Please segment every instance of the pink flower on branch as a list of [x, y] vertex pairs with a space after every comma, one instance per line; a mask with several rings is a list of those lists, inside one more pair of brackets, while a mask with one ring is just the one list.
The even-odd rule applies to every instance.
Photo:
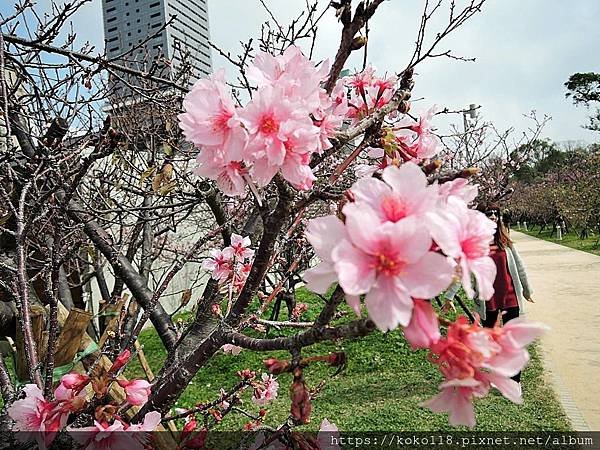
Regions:
[[399, 325], [407, 326], [410, 320], [413, 306], [412, 297], [430, 298], [438, 294], [450, 284], [452, 277], [453, 265], [449, 259], [440, 254], [429, 251], [431, 240], [427, 231], [414, 219], [406, 219], [396, 223], [388, 222], [381, 224], [379, 218], [372, 212], [363, 208], [357, 203], [349, 203], [342, 209], [346, 217], [346, 226], [349, 239], [342, 239], [332, 252], [333, 261], [340, 285], [346, 294], [353, 295], [366, 294], [365, 304], [371, 318], [380, 330], [385, 331], [393, 329]]
[[496, 224], [480, 212], [468, 209], [465, 203], [456, 197], [448, 197], [447, 207], [429, 215], [429, 224], [433, 238], [446, 255], [456, 259], [460, 265], [463, 286], [468, 296], [472, 299], [474, 292], [471, 281], [471, 274], [475, 275], [479, 296], [486, 301], [493, 295], [493, 284], [496, 274], [496, 267], [489, 255], [489, 247], [494, 235]]
[[231, 243], [230, 247], [233, 251], [233, 255], [239, 260], [242, 260], [246, 258], [251, 259], [254, 255], [254, 250], [249, 248], [251, 244], [251, 240], [248, 236], [244, 237], [236, 233], [232, 233], [231, 238]]
[[210, 271], [213, 279], [222, 281], [228, 278], [232, 271], [232, 259], [234, 252], [229, 246], [223, 250], [211, 249], [209, 253], [210, 257], [204, 260], [201, 265], [202, 269]]
[[247, 69], [246, 74], [249, 80], [254, 82], [261, 88], [277, 86], [281, 88], [285, 98], [293, 98], [311, 113], [320, 105], [320, 83], [327, 75], [329, 71], [329, 61], [324, 61], [318, 69], [311, 60], [304, 56], [297, 46], [289, 46], [282, 55], [274, 56], [264, 52], [258, 53], [252, 65]]
[[382, 222], [397, 222], [402, 219], [412, 216], [422, 218], [434, 209], [438, 201], [438, 187], [434, 185], [428, 186], [427, 178], [420, 168], [415, 163], [405, 163], [399, 168], [395, 166], [389, 166], [385, 168], [382, 175], [383, 181], [373, 178], [363, 178], [357, 181], [351, 189], [358, 204], [364, 203], [376, 212]]
[[126, 401], [130, 404], [136, 406], [141, 406], [145, 404], [148, 400], [151, 390], [151, 385], [148, 381], [141, 379], [128, 381], [126, 380], [117, 380], [117, 383], [125, 390], [126, 396]]
[[73, 399], [90, 381], [90, 377], [86, 375], [77, 373], [70, 373], [63, 376], [62, 377], [60, 382], [54, 393], [56, 399], [65, 401]]
[[548, 329], [543, 324], [531, 322], [524, 318], [513, 319], [503, 327], [485, 328], [476, 323], [471, 325], [466, 318], [461, 316], [449, 326], [447, 336], [430, 345], [430, 360], [436, 364], [446, 379], [440, 386], [441, 393], [422, 404], [435, 412], [449, 412], [451, 425], [475, 426], [475, 417], [472, 403], [474, 399], [486, 396], [493, 384], [507, 399], [517, 403], [523, 403], [518, 383], [509, 378], [523, 369], [530, 357], [525, 347]]
[[237, 115], [237, 111], [231, 95], [231, 91], [225, 82], [225, 73], [222, 69], [209, 78], [196, 81], [189, 94], [185, 97], [183, 105], [186, 111], [178, 116], [180, 124], [186, 138], [200, 148], [207, 146], [218, 149], [226, 162], [242, 159], [247, 139], [246, 133]]
[[193, 171], [196, 175], [214, 180], [223, 193], [229, 196], [240, 196], [245, 193], [246, 181], [245, 177], [249, 172], [242, 161], [227, 161], [221, 153], [215, 147], [208, 147], [198, 154], [196, 158], [198, 165]]
[[271, 401], [276, 399], [278, 392], [279, 384], [273, 376], [264, 372], [262, 375], [262, 383], [260, 383], [255, 387], [254, 392], [252, 399], [252, 402], [258, 405], [262, 406]]
[[81, 428], [70, 428], [71, 436], [88, 450], [124, 449], [131, 450], [144, 450], [150, 444], [151, 438], [150, 432], [154, 431], [161, 422], [161, 414], [155, 411], [146, 414], [142, 423], [129, 425], [122, 421], [116, 420], [110, 425], [104, 422], [94, 421], [94, 426]]
[[7, 409], [8, 416], [16, 422], [11, 430], [21, 432], [16, 436], [21, 442], [36, 441], [40, 449], [46, 449], [56, 437], [57, 432], [64, 428], [67, 422], [69, 414], [83, 404], [85, 397], [84, 391], [82, 397], [74, 395], [73, 390], [63, 387], [55, 401], [50, 401], [44, 398], [42, 390], [36, 384], [27, 384], [23, 389], [26, 398], [14, 401]]

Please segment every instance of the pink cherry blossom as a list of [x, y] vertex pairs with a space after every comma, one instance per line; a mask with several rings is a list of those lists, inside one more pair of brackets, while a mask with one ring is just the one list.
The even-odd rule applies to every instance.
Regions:
[[136, 406], [141, 406], [145, 404], [148, 400], [151, 390], [151, 385], [148, 381], [141, 379], [128, 381], [126, 380], [117, 380], [117, 383], [125, 390], [126, 396], [126, 401], [130, 404]]
[[440, 339], [439, 325], [437, 316], [430, 302], [420, 299], [413, 299], [414, 306], [411, 318], [409, 324], [404, 329], [404, 334], [407, 340], [413, 349], [424, 348], [428, 348]]
[[192, 171], [197, 175], [201, 177], [205, 177], [216, 181], [218, 186], [222, 192], [229, 196], [240, 196], [245, 193], [246, 181], [244, 177], [249, 172], [242, 161], [229, 161], [218, 151], [213, 147], [207, 147], [196, 156], [198, 166]]
[[339, 79], [332, 91], [330, 98], [331, 100], [331, 113], [336, 116], [345, 116], [348, 111], [348, 103], [347, 90], [344, 83], [344, 79]]
[[289, 46], [282, 55], [274, 56], [264, 52], [258, 53], [251, 66], [247, 69], [246, 74], [249, 80], [255, 82], [259, 88], [278, 86], [282, 88], [283, 94], [287, 97], [293, 97], [311, 112], [318, 108], [320, 100], [319, 98], [320, 82], [325, 78], [329, 71], [329, 62], [325, 61], [319, 68], [315, 67], [314, 63], [304, 56], [299, 48], [295, 46]]
[[529, 321], [524, 317], [520, 317], [507, 322], [503, 327], [495, 326], [491, 334], [491, 338], [498, 347], [499, 351], [489, 357], [482, 366], [495, 374], [506, 377], [510, 377], [517, 374], [529, 360], [529, 355], [525, 347], [528, 345], [549, 329], [546, 325], [536, 322]]
[[186, 111], [178, 116], [181, 127], [187, 139], [199, 147], [208, 146], [217, 147], [225, 156], [225, 161], [241, 160], [247, 139], [246, 134], [238, 118], [235, 106], [229, 89], [225, 82], [225, 73], [223, 69], [207, 79], [202, 79], [196, 82], [184, 100], [184, 107]]
[[238, 346], [230, 344], [224, 344], [221, 348], [226, 354], [230, 354], [235, 356], [239, 355], [242, 350], [242, 348]]
[[468, 209], [465, 203], [459, 199], [451, 196], [447, 201], [447, 208], [429, 214], [429, 224], [432, 236], [444, 253], [458, 261], [462, 272], [462, 284], [468, 296], [472, 298], [474, 293], [471, 281], [471, 274], [475, 275], [479, 296], [486, 301], [493, 295], [493, 284], [496, 274], [496, 267], [493, 261], [489, 256], [489, 246], [493, 239], [496, 224], [480, 212]]
[[11, 430], [21, 432], [16, 437], [22, 442], [27, 442], [32, 440], [36, 440], [40, 449], [46, 449], [56, 437], [56, 433], [66, 425], [70, 411], [68, 402], [58, 401], [49, 401], [44, 398], [43, 393], [37, 385], [33, 384], [28, 384], [22, 389], [25, 394], [25, 398], [16, 401], [7, 408], [8, 415], [16, 422]]
[[264, 405], [268, 402], [273, 400], [277, 398], [277, 396], [279, 385], [275, 378], [271, 375], [263, 372], [262, 377], [262, 385], [255, 387], [254, 392], [252, 399], [252, 402], [260, 406]]
[[380, 330], [384, 331], [393, 329], [399, 324], [407, 327], [410, 320], [413, 307], [411, 296], [421, 298], [430, 298], [438, 294], [450, 284], [454, 265], [445, 256], [429, 251], [431, 241], [428, 231], [413, 218], [381, 224], [380, 218], [372, 211], [356, 202], [347, 204], [342, 211], [346, 217], [346, 229], [349, 239], [343, 238], [332, 252], [332, 257], [340, 285], [346, 294], [353, 295], [367, 294], [365, 304], [371, 318]]
[[423, 134], [415, 141], [407, 145], [406, 139], [400, 138], [398, 141], [406, 153], [414, 160], [419, 161], [433, 157], [440, 151], [441, 141], [435, 134]]
[[[297, 182], [293, 175], [296, 166], [301, 165], [307, 166], [309, 156], [319, 148], [319, 130], [313, 123], [309, 116], [307, 111], [288, 101], [278, 88], [266, 87], [257, 93], [252, 101], [247, 105], [242, 114], [242, 119], [247, 128], [250, 135], [248, 151], [258, 162], [252, 169], [252, 175], [260, 187], [266, 185], [281, 166], [286, 165], [283, 175], [290, 178], [292, 183]], [[305, 181], [305, 176], [301, 181]]]
[[295, 129], [293, 123], [289, 122], [282, 126], [282, 130], [286, 137], [284, 145], [286, 152], [284, 160], [281, 169], [282, 176], [294, 186], [302, 190], [306, 190], [310, 188], [315, 178], [309, 165], [310, 157], [319, 147], [319, 128], [313, 126], [309, 128], [299, 128]]
[[478, 193], [478, 186], [470, 184], [468, 179], [463, 178], [457, 178], [457, 179], [446, 182], [440, 185], [439, 192], [440, 201], [445, 204], [449, 197], [456, 197], [463, 201], [467, 205], [474, 201]]
[[212, 278], [218, 280], [224, 280], [228, 278], [232, 270], [232, 263], [233, 251], [230, 247], [223, 250], [211, 249], [209, 253], [210, 257], [204, 260], [201, 265], [202, 269], [207, 270], [212, 272]]
[[354, 75], [349, 76], [345, 78], [345, 84], [350, 87], [354, 90], [356, 94], [364, 94], [367, 87], [371, 85], [375, 77], [375, 69], [369, 64], [364, 70]]
[[149, 443], [151, 437], [149, 433], [155, 430], [160, 423], [161, 419], [160, 413], [154, 411], [146, 414], [142, 423], [128, 425], [119, 420], [115, 420], [113, 424], [94, 422], [94, 426], [81, 428], [70, 428], [71, 436], [88, 450], [105, 450], [112, 449], [135, 450], [144, 450]]
[[[152, 437], [151, 432], [156, 430], [156, 428], [161, 424], [161, 414], [156, 411], [152, 411], [145, 414], [143, 422], [140, 424], [131, 424], [127, 429], [128, 434], [133, 434], [134, 439], [145, 448], [148, 448], [148, 446], [151, 442]], [[128, 447], [127, 450], [131, 450]]]
[[72, 399], [90, 382], [90, 377], [86, 375], [77, 373], [70, 373], [61, 377], [61, 381], [56, 389], [54, 394], [56, 399], [60, 401], [67, 401]]
[[427, 135], [431, 134], [432, 128], [431, 122], [431, 118], [435, 116], [435, 115], [439, 109], [435, 104], [421, 116], [419, 122], [415, 125], [411, 126], [411, 130], [416, 133], [418, 137], [422, 137], [423, 135]]
[[249, 237], [243, 237], [240, 235], [232, 232], [231, 239], [231, 243], [230, 247], [233, 249], [233, 254], [237, 260], [242, 260], [246, 258], [252, 258], [254, 254], [254, 250], [250, 249], [251, 241]]
[[124, 424], [117, 420], [111, 425], [94, 421], [94, 426], [79, 428], [70, 428], [69, 430], [72, 438], [84, 446], [85, 450], [104, 450], [113, 449], [142, 450], [143, 446], [135, 440], [132, 433], [125, 433]]
[[447, 335], [430, 345], [430, 360], [436, 364], [446, 379], [440, 386], [441, 394], [422, 404], [437, 412], [449, 412], [451, 425], [466, 425], [472, 428], [475, 424], [472, 402], [476, 398], [485, 396], [493, 385], [507, 398], [516, 403], [523, 403], [518, 383], [509, 378], [522, 370], [529, 358], [526, 346], [548, 329], [543, 324], [528, 321], [524, 318], [513, 319], [503, 327], [483, 328], [478, 323], [472, 324], [462, 315], [448, 327]]
[[408, 162], [404, 164], [399, 168], [395, 166], [389, 166], [384, 169], [382, 177], [384, 181], [373, 178], [363, 178], [358, 180], [351, 189], [358, 204], [365, 203], [377, 213], [381, 221], [397, 222], [402, 219], [413, 216], [422, 217], [433, 210], [438, 201], [437, 185], [428, 185], [425, 174], [416, 164]]
[[416, 124], [412, 121], [407, 124], [405, 120], [401, 121], [395, 129], [398, 143], [409, 158], [419, 161], [433, 157], [440, 151], [441, 145], [441, 141], [439, 137], [433, 133], [433, 129], [431, 123], [431, 119], [437, 112], [437, 106], [433, 106], [421, 116], [419, 120]]
[[449, 423], [454, 426], [463, 425], [474, 428], [476, 422], [473, 404], [473, 397], [482, 397], [486, 395], [488, 391], [484, 385], [478, 381], [472, 378], [464, 379], [453, 379], [440, 384], [441, 393], [430, 399], [420, 404], [438, 413], [449, 412]]
[[248, 262], [241, 264], [237, 264], [234, 272], [233, 285], [236, 291], [236, 292], [240, 292], [243, 288], [251, 271], [252, 267], [252, 262]]

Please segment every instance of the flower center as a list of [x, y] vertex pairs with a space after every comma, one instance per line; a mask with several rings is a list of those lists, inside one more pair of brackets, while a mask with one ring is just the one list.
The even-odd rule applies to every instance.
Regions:
[[376, 269], [378, 272], [387, 276], [395, 276], [399, 274], [403, 269], [406, 264], [402, 261], [382, 253], [377, 255]]
[[383, 199], [381, 203], [381, 208], [387, 220], [392, 222], [396, 222], [407, 216], [407, 206], [405, 202], [398, 198], [390, 196]]
[[275, 119], [271, 116], [268, 116], [263, 118], [259, 128], [259, 131], [263, 134], [267, 134], [267, 135], [275, 133], [278, 131], [278, 124]]
[[213, 117], [213, 128], [215, 131], [219, 131], [223, 132], [229, 129], [228, 123], [232, 116], [234, 115], [226, 111], [222, 111], [219, 115]]

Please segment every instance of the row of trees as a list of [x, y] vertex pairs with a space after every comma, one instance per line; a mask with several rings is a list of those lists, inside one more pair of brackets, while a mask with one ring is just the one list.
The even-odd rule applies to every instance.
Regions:
[[531, 161], [516, 172], [510, 187], [515, 190], [507, 205], [513, 222], [522, 221], [538, 225], [543, 229], [549, 227], [554, 227], [564, 221], [568, 227], [577, 231], [583, 239], [591, 231], [600, 232], [600, 145], [560, 145], [547, 141], [537, 141]]

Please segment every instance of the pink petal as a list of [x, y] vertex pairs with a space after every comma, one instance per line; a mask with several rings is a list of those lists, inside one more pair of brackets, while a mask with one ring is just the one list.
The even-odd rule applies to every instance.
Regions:
[[431, 304], [427, 301], [419, 299], [414, 299], [414, 306], [410, 322], [404, 329], [404, 334], [407, 340], [413, 349], [422, 348], [429, 348], [432, 343], [437, 342], [440, 338], [439, 325], [437, 316]]
[[427, 225], [435, 242], [439, 245], [446, 255], [456, 258], [461, 254], [460, 235], [460, 225], [456, 217], [447, 212], [438, 211], [440, 212], [431, 212], [427, 214]]
[[524, 347], [531, 343], [545, 332], [549, 330], [550, 328], [544, 324], [539, 322], [533, 322], [528, 320], [524, 317], [519, 317], [508, 322], [503, 328], [504, 333], [507, 333], [515, 342], [520, 347]]
[[392, 165], [385, 168], [382, 175], [383, 180], [392, 187], [395, 192], [406, 198], [411, 198], [415, 191], [423, 190], [427, 185], [427, 178], [421, 169], [415, 164], [411, 162], [406, 162], [399, 168]]
[[497, 269], [491, 257], [483, 257], [468, 261], [468, 266], [472, 273], [475, 275], [477, 283], [479, 297], [485, 300], [489, 300], [492, 296], [494, 292], [493, 284], [496, 276]]
[[361, 317], [361, 309], [360, 296], [356, 295], [350, 295], [346, 294], [346, 300], [348, 304], [354, 311], [358, 317]]
[[324, 261], [316, 266], [305, 271], [303, 277], [306, 283], [306, 287], [311, 291], [321, 294], [325, 294], [331, 285], [338, 279], [333, 264]]
[[356, 247], [369, 254], [375, 254], [378, 250], [378, 242], [377, 238], [381, 227], [380, 221], [378, 217], [372, 209], [356, 203], [348, 203], [343, 207], [343, 212], [346, 217], [346, 228], [349, 238]]
[[503, 349], [503, 351], [490, 359], [483, 362], [480, 366], [488, 369], [501, 376], [508, 377], [514, 376], [522, 370], [529, 360], [529, 355], [526, 350], [522, 350], [514, 352], [509, 352]]
[[[431, 239], [427, 230], [415, 217], [409, 217], [395, 223], [386, 223], [379, 227], [378, 231], [382, 234], [385, 233], [390, 239], [390, 246], [397, 254], [401, 255], [401, 259], [408, 263], [415, 263], [421, 259], [428, 251], [431, 246]], [[371, 230], [372, 234], [375, 231]]]
[[367, 293], [375, 281], [376, 272], [373, 269], [373, 262], [371, 257], [354, 246], [347, 239], [343, 239], [332, 251], [332, 257], [339, 281], [340, 285], [346, 294], [355, 295], [359, 295]]
[[431, 298], [439, 294], [451, 284], [454, 271], [454, 264], [450, 259], [438, 253], [428, 252], [419, 261], [414, 264], [407, 265], [402, 275], [402, 282], [412, 297], [423, 298]]
[[395, 329], [399, 324], [405, 326], [409, 323], [411, 317], [413, 306], [413, 301], [403, 288], [397, 284], [394, 278], [380, 276], [377, 280], [376, 284], [366, 296], [365, 304], [370, 318], [382, 332]]
[[382, 198], [390, 194], [391, 194], [391, 188], [383, 182], [375, 178], [361, 178], [352, 186], [351, 191], [354, 195], [357, 202], [362, 201], [368, 203], [371, 208], [378, 209]]
[[492, 373], [487, 373], [485, 377], [489, 382], [494, 384], [494, 385], [503, 395], [505, 397], [514, 403], [519, 404], [523, 404], [523, 399], [521, 395], [521, 390], [519, 386], [519, 383], [507, 377]]
[[333, 249], [338, 242], [340, 238], [346, 235], [345, 227], [342, 221], [334, 215], [319, 217], [309, 221], [305, 234], [307, 239], [313, 247], [316, 255], [320, 257], [324, 261], [331, 262], [331, 253]]

